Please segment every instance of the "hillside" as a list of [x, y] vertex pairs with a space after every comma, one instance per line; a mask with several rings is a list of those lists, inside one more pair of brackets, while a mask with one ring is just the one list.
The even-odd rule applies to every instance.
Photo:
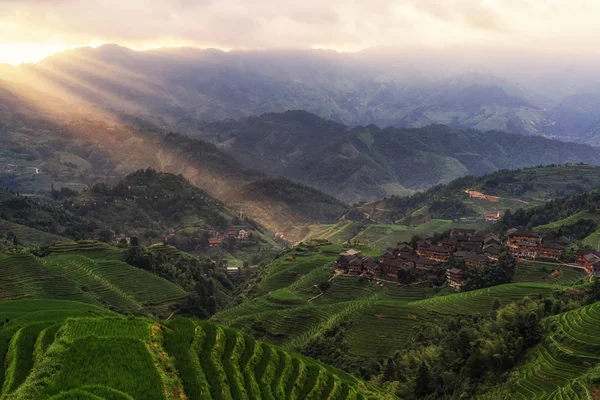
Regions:
[[[268, 212], [251, 207], [245, 208], [245, 201], [255, 201], [258, 195], [261, 201], [268, 209], [271, 201], [262, 194], [256, 194], [248, 187], [241, 198], [238, 188], [264, 177], [261, 173], [250, 170], [212, 144], [171, 133], [163, 134], [151, 129], [134, 129], [101, 112], [85, 109], [79, 114], [69, 114], [66, 110], [61, 113], [41, 113], [35, 117], [22, 114], [10, 114], [0, 126], [0, 131], [5, 142], [0, 152], [0, 186], [24, 193], [49, 193], [53, 186], [56, 190], [66, 188], [81, 191], [98, 182], [114, 184], [131, 172], [152, 167], [159, 171], [182, 175], [192, 183], [223, 203], [235, 206], [235, 213], [241, 211], [250, 218], [256, 220], [272, 232], [282, 231], [296, 217], [316, 223], [335, 222], [343, 210], [332, 218], [326, 219], [316, 218], [307, 210], [285, 203], [285, 199], [277, 199], [277, 206]], [[282, 189], [295, 183], [281, 179], [276, 181]], [[328, 200], [322, 205], [326, 207], [332, 203]], [[10, 102], [10, 98], [0, 100]]]
[[512, 169], [570, 162], [583, 162], [598, 165], [600, 160], [593, 148], [535, 137], [519, 136], [498, 132], [459, 131], [444, 126], [434, 125], [416, 129], [379, 128], [373, 125], [350, 128], [302, 111], [289, 111], [281, 114], [271, 113], [239, 120], [198, 124], [196, 133], [188, 133], [217, 144], [236, 158], [270, 175], [283, 176], [306, 183], [346, 202], [377, 199], [393, 195], [403, 196], [466, 175], [482, 176], [503, 169]]
[[50, 398], [63, 399], [197, 399], [265, 399], [283, 396], [294, 399], [362, 399], [378, 398], [364, 384], [349, 375], [314, 361], [265, 344], [231, 330], [210, 323], [189, 319], [177, 319], [165, 322], [140, 318], [125, 318], [101, 309], [75, 302], [61, 301], [11, 301], [0, 303], [0, 315], [5, 322], [2, 331], [2, 357], [8, 361], [0, 376], [3, 398], [12, 399]]
[[[105, 109], [124, 111], [160, 126], [170, 126], [193, 131], [198, 121], [245, 117], [270, 112], [282, 112], [292, 109], [304, 109], [323, 117], [350, 125], [373, 123], [382, 126], [420, 127], [437, 123], [448, 124], [461, 129], [500, 130], [523, 134], [565, 134], [577, 126], [566, 123], [578, 118], [576, 111], [569, 108], [561, 114], [548, 111], [558, 103], [526, 88], [530, 80], [511, 81], [499, 67], [493, 74], [465, 70], [462, 59], [458, 67], [452, 54], [444, 54], [425, 61], [422, 53], [398, 57], [391, 52], [372, 49], [357, 53], [340, 53], [323, 50], [297, 50], [223, 51], [188, 48], [169, 48], [146, 51], [135, 51], [112, 44], [93, 48], [83, 48], [67, 51], [50, 57], [39, 64], [18, 67], [12, 76], [54, 93], [70, 101], [82, 102]], [[552, 86], [562, 87], [562, 83], [551, 76]], [[560, 117], [567, 112], [558, 125], [552, 116]], [[439, 59], [444, 60], [444, 68], [440, 67]]]
[[[311, 348], [317, 339], [343, 325], [343, 332], [338, 339], [339, 348], [344, 349], [345, 357], [338, 361], [348, 369], [358, 373], [368, 360], [377, 360], [391, 355], [402, 346], [411, 335], [414, 327], [442, 316], [453, 316], [464, 314], [488, 313], [494, 300], [499, 299], [503, 305], [530, 295], [549, 294], [581, 278], [583, 274], [567, 273], [552, 280], [551, 271], [537, 273], [534, 267], [523, 265], [518, 273], [518, 279], [515, 283], [469, 292], [436, 297], [436, 292], [426, 285], [403, 286], [389, 281], [380, 285], [373, 281], [349, 276], [333, 277], [332, 264], [343, 249], [342, 245], [297, 246], [261, 271], [257, 280], [249, 285], [246, 301], [237, 306], [220, 312], [212, 317], [212, 321], [246, 331], [254, 336], [288, 349], [305, 351]], [[368, 247], [360, 248], [367, 255], [376, 255], [380, 252]]]
[[549, 333], [542, 342], [530, 351], [524, 362], [512, 371], [509, 377], [512, 389], [505, 387], [493, 390], [484, 398], [495, 399], [504, 396], [513, 399], [544, 399], [559, 398], [578, 399], [593, 398], [598, 390], [597, 339], [600, 334], [598, 330], [598, 310], [600, 303], [595, 303], [590, 305], [560, 314], [544, 321], [544, 325]]
[[[516, 170], [504, 170], [478, 177], [466, 176], [407, 197], [394, 196], [378, 201], [361, 205], [355, 208], [376, 222], [395, 222], [404, 219], [408, 224], [420, 223], [430, 218], [455, 219], [463, 217], [477, 217], [481, 219], [484, 212], [491, 210], [513, 210], [540, 205], [549, 200], [584, 193], [600, 186], [600, 167], [583, 164], [567, 164], [528, 168]], [[466, 191], [472, 191], [474, 195], [469, 195]]]
[[125, 314], [151, 314], [168, 315], [177, 303], [181, 302], [187, 294], [181, 287], [151, 273], [127, 264], [123, 260], [123, 251], [97, 242], [64, 242], [53, 245], [45, 257], [37, 257], [28, 253], [0, 253], [0, 262], [3, 267], [0, 288], [1, 300], [28, 299], [49, 299], [72, 300], [103, 306]]

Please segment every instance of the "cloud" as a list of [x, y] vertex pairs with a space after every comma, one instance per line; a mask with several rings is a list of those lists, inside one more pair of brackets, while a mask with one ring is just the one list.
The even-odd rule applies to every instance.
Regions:
[[600, 6], [585, 0], [329, 0], [194, 0], [0, 0], [0, 42], [33, 41], [47, 40], [72, 44], [85, 44], [93, 42], [115, 42], [141, 47], [165, 44], [180, 44], [229, 48], [309, 47], [330, 47], [345, 50], [356, 50], [365, 47], [387, 45], [403, 46], [444, 45], [461, 46], [555, 46], [591, 45], [600, 32], [596, 22], [600, 16]]

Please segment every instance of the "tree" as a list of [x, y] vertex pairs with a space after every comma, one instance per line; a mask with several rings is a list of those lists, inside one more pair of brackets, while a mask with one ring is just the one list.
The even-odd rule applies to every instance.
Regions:
[[495, 311], [496, 311], [502, 307], [501, 301], [496, 297], [492, 305], [492, 310]]
[[383, 377], [382, 375], [384, 381], [395, 381], [396, 379], [396, 368], [393, 357], [388, 357], [387, 361], [386, 361], [383, 373]]
[[217, 304], [216, 300], [214, 296], [209, 296], [207, 302], [207, 311], [209, 314], [210, 315], [214, 315], [216, 312], [217, 308]]
[[415, 380], [415, 393], [417, 397], [423, 397], [429, 394], [431, 390], [430, 387], [430, 372], [428, 367], [425, 362], [422, 362], [417, 372]]
[[133, 247], [138, 247], [139, 245], [139, 240], [137, 236], [132, 236], [130, 239], [130, 245]]

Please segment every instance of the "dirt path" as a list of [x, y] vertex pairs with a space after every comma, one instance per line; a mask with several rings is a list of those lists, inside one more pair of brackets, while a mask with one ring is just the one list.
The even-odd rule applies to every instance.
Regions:
[[325, 294], [325, 292], [321, 290], [321, 288], [317, 285], [316, 284], [312, 286], [315, 287], [321, 292], [318, 295], [311, 298], [307, 300], [309, 303]]

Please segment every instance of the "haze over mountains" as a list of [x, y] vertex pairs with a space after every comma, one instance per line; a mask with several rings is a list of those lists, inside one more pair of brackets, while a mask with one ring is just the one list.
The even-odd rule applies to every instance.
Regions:
[[[72, 102], [83, 102], [117, 113], [134, 114], [163, 128], [182, 127], [192, 130], [195, 121], [245, 117], [264, 113], [301, 109], [350, 126], [372, 124], [380, 126], [417, 127], [438, 123], [461, 129], [498, 130], [528, 135], [555, 136], [562, 140], [598, 144], [595, 125], [600, 121], [598, 86], [591, 77], [585, 87], [579, 82], [590, 74], [582, 73], [574, 77], [549, 71], [544, 75], [548, 80], [543, 87], [524, 73], [516, 74], [514, 65], [501, 77], [501, 64], [478, 68], [480, 63], [457, 62], [458, 57], [445, 54], [438, 60], [434, 55], [405, 59], [400, 55], [386, 55], [382, 48], [355, 53], [340, 53], [322, 50], [223, 51], [188, 48], [167, 48], [140, 52], [115, 45], [105, 45], [97, 48], [82, 48], [57, 54], [37, 63], [2, 69], [2, 74]], [[541, 95], [536, 91], [556, 82], [556, 90]]]
[[57, 54], [39, 63], [4, 68], [0, 88], [0, 109], [3, 137], [1, 184], [27, 193], [48, 191], [51, 184], [79, 189], [99, 181], [114, 182], [136, 169], [151, 167], [163, 172], [180, 173], [216, 198], [256, 219], [273, 232], [285, 232], [303, 224], [336, 222], [350, 203], [396, 195], [405, 195], [466, 175], [483, 175], [500, 169], [572, 162], [600, 164], [600, 157], [594, 147], [539, 137], [545, 136], [595, 145], [600, 117], [600, 94], [576, 94], [560, 102], [493, 75], [475, 72], [463, 72], [454, 64], [444, 73], [438, 64], [419, 70], [425, 61], [385, 63], [388, 59], [373, 51], [358, 53], [308, 50], [227, 52], [180, 47], [138, 52], [114, 44], [94, 48], [82, 48]]

